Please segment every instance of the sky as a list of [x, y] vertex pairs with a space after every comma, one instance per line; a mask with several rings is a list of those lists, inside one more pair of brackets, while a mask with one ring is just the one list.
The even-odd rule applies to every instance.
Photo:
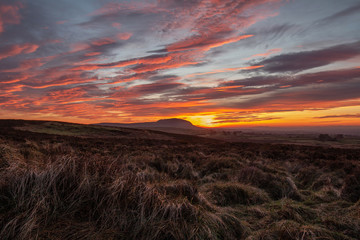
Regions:
[[168, 118], [181, 118], [203, 127], [242, 126], [297, 126], [360, 125], [360, 0], [143, 0], [110, 1], [106, 0], [0, 0], [0, 119], [28, 119], [53, 120], [83, 123], [114, 122], [121, 123], [144, 122]]

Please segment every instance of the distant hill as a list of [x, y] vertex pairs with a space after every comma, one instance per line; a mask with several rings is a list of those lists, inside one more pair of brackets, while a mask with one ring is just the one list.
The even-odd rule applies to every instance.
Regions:
[[202, 129], [202, 128], [194, 126], [191, 122], [181, 119], [174, 118], [170, 119], [163, 119], [159, 120], [156, 122], [133, 123], [128, 124], [118, 123], [100, 123], [95, 125], [112, 126], [120, 127], [133, 128], [170, 128], [181, 129], [194, 130], [198, 130]]

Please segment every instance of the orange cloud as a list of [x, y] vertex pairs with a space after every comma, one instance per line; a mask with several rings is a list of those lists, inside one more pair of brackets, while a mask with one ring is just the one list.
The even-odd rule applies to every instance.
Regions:
[[240, 40], [248, 38], [254, 36], [252, 35], [243, 35], [229, 38], [225, 39], [210, 39], [205, 35], [200, 35], [196, 36], [193, 36], [189, 38], [175, 43], [168, 46], [166, 49], [168, 52], [179, 51], [195, 49], [201, 49], [199, 50], [207, 51], [213, 48], [219, 47], [224, 45], [227, 44], [236, 42]]
[[96, 56], [101, 54], [101, 52], [89, 52], [91, 53], [87, 53], [83, 56]]
[[30, 59], [22, 61], [18, 67], [10, 69], [2, 70], [0, 72], [21, 72], [34, 68], [42, 66], [44, 63], [42, 58], [33, 58], [35, 59]]
[[22, 91], [23, 88], [27, 86], [20, 84], [19, 85], [15, 85], [7, 87], [2, 87], [4, 92], [6, 93], [10, 93], [15, 92]]
[[36, 86], [26, 86], [35, 89], [42, 89], [51, 87], [62, 86], [67, 86], [73, 84], [86, 83], [91, 82], [97, 80], [96, 78], [81, 78], [80, 76], [74, 75], [73, 76], [69, 76], [67, 77], [54, 80], [42, 83]]
[[38, 104], [46, 103], [48, 104], [52, 102], [58, 104], [68, 104], [68, 103], [93, 101], [98, 99], [100, 98], [90, 97], [88, 95], [86, 89], [85, 89], [81, 86], [79, 87], [73, 87], [75, 88], [57, 90], [49, 92], [46, 96], [40, 99], [39, 98]]
[[28, 43], [24, 43], [26, 44], [21, 44], [8, 46], [5, 48], [4, 49], [0, 49], [0, 60], [10, 57], [15, 56], [21, 54], [29, 54], [35, 52], [39, 47], [39, 45]]
[[115, 42], [113, 39], [109, 38], [101, 38], [103, 39], [99, 39], [92, 42], [91, 44], [95, 46], [101, 46], [111, 44]]
[[234, 43], [235, 42], [239, 41], [243, 39], [249, 38], [255, 36], [253, 35], [244, 35], [240, 36], [234, 37], [227, 39], [211, 44], [207, 47], [204, 49], [209, 50], [210, 50], [210, 49], [222, 46], [226, 44]]
[[[42, 54], [56, 54], [56, 61], [37, 58], [7, 58], [21, 54], [28, 54], [36, 51], [39, 46], [22, 44], [6, 47], [0, 50], [1, 67], [0, 82], [0, 102], [1, 110], [22, 112], [24, 117], [28, 114], [45, 116], [49, 113], [54, 114], [58, 120], [73, 119], [84, 122], [98, 122], [104, 119], [122, 122], [124, 116], [130, 120], [188, 116], [205, 120], [201, 124], [236, 124], [240, 122], [273, 123], [283, 121], [280, 113], [291, 111], [293, 115], [301, 114], [308, 109], [322, 108], [324, 109], [350, 105], [359, 106], [357, 83], [360, 65], [352, 63], [351, 70], [344, 72], [327, 71], [327, 74], [314, 73], [286, 75], [287, 65], [280, 69], [281, 75], [265, 74], [261, 71], [247, 72], [243, 74], [221, 75], [191, 79], [186, 78], [260, 68], [267, 70], [269, 66], [290, 63], [290, 68], [316, 60], [313, 66], [319, 61], [327, 63], [341, 60], [342, 52], [334, 52], [334, 58], [329, 59], [329, 55], [321, 55], [313, 51], [303, 62], [300, 54], [295, 56], [293, 61], [288, 57], [277, 58], [269, 62], [258, 61], [257, 66], [229, 67], [244, 62], [241, 56], [236, 60], [215, 65], [222, 56], [216, 61], [211, 61], [231, 48], [231, 44], [253, 36], [244, 33], [247, 28], [259, 20], [273, 15], [277, 5], [270, 4], [279, 0], [263, 0], [245, 1], [223, 0], [191, 1], [160, 0], [149, 3], [132, 1], [128, 3], [110, 3], [84, 20], [86, 26], [100, 26], [94, 34], [83, 36], [83, 42], [71, 43], [72, 38], [64, 41], [70, 44], [70, 51], [59, 53], [63, 48], [62, 44], [38, 52]], [[13, 6], [9, 8], [0, 7], [0, 32], [10, 24], [16, 24], [20, 22], [18, 11]], [[147, 44], [132, 53], [125, 41], [141, 31]], [[274, 48], [262, 53], [255, 54], [248, 58], [265, 57], [280, 52], [281, 48]], [[216, 66], [207, 72], [193, 73], [197, 71], [194, 65], [209, 67]], [[339, 119], [349, 115], [343, 114], [324, 114], [320, 115]], [[165, 37], [155, 42], [153, 32]], [[59, 42], [44, 39], [39, 45]], [[164, 72], [186, 66], [194, 66], [181, 70]], [[111, 62], [106, 57], [123, 60]], [[146, 56], [137, 54], [142, 49]], [[353, 56], [353, 47], [348, 52]], [[65, 24], [64, 20], [56, 24]], [[141, 44], [138, 38], [134, 42]], [[291, 116], [283, 120], [292, 120]], [[207, 52], [221, 47], [225, 48]], [[124, 58], [132, 54], [132, 58]]]
[[127, 40], [131, 38], [132, 34], [133, 33], [124, 32], [126, 33], [120, 33], [116, 35], [118, 39], [123, 40]]
[[280, 48], [274, 48], [276, 49], [271, 49], [265, 52], [266, 53], [255, 54], [247, 58], [244, 59], [248, 60], [256, 57], [265, 57], [279, 52], [283, 50]]
[[288, 88], [292, 86], [293, 85], [282, 85], [284, 86], [279, 86], [279, 88]]
[[160, 64], [168, 62], [172, 59], [172, 56], [168, 55], [155, 55], [153, 56], [145, 57], [136, 59], [132, 59], [123, 61], [116, 62], [104, 64], [95, 64], [83, 65], [75, 67], [71, 70], [84, 70], [89, 71], [98, 69], [109, 68], [117, 68], [124, 67], [141, 64]]

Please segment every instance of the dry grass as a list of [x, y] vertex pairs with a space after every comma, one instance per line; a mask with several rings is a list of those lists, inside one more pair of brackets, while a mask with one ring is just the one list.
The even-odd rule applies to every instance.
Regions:
[[[85, 136], [74, 136], [38, 133], [16, 129], [29, 122], [0, 121], [0, 209], [0, 239], [158, 239], [162, 240], [203, 239], [248, 239], [259, 240], [292, 239], [297, 240], [314, 239], [358, 239], [360, 232], [359, 150], [328, 149], [311, 147], [237, 143], [220, 143], [196, 141], [192, 137], [167, 135], [162, 140], [158, 132], [155, 139], [142, 138], [134, 132], [117, 136], [113, 132], [98, 138], [99, 132], [104, 133], [109, 130], [95, 127]], [[48, 128], [63, 128], [64, 123], [46, 124], [49, 133], [61, 130]], [[76, 126], [76, 133], [86, 132], [90, 127]], [[38, 126], [44, 123], [35, 121]]]

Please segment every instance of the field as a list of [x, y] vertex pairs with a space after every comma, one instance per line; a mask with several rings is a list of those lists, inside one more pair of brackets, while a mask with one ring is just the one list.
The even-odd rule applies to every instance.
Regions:
[[360, 235], [360, 148], [315, 146], [304, 146], [297, 144], [277, 144], [249, 142], [233, 142], [157, 131], [51, 122], [11, 120], [0, 120], [0, 239], [147, 239], [172, 240], [200, 239], [293, 240], [330, 240], [358, 240]]
[[329, 148], [360, 148], [360, 136], [356, 135], [333, 134], [315, 133], [275, 133], [256, 131], [246, 131], [242, 132], [236, 131], [218, 131], [214, 133], [200, 134], [196, 134], [199, 136], [228, 141], [229, 142], [242, 142], [265, 143], [290, 144], [290, 145], [317, 146]]

